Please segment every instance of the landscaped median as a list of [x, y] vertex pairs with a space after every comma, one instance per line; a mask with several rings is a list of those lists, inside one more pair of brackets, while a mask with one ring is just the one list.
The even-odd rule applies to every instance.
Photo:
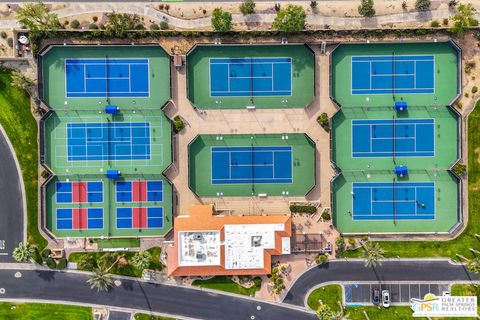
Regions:
[[141, 313], [136, 313], [134, 319], [137, 320], [177, 320], [174, 318], [161, 316], [157, 316]]
[[[192, 283], [193, 286], [228, 292], [236, 294], [244, 295], [253, 297], [258, 290], [260, 290], [262, 280], [259, 276], [252, 279], [248, 278], [246, 282], [252, 281], [254, 285], [248, 286], [244, 286], [232, 280], [232, 278], [227, 276], [218, 276], [209, 279], [203, 280], [194, 280]], [[240, 280], [244, 278], [243, 276]]]
[[[141, 277], [144, 269], [135, 267], [133, 260], [136, 252], [128, 251], [120, 251], [118, 252], [86, 252], [72, 253], [69, 257], [69, 262], [77, 262], [77, 270], [89, 271], [93, 271], [98, 268], [102, 268], [106, 269], [110, 266], [113, 265], [109, 273], [114, 274], [135, 277]], [[163, 270], [165, 266], [163, 264], [160, 260], [161, 248], [159, 247], [155, 247], [145, 251], [150, 253], [151, 257], [149, 265], [147, 269], [159, 270]], [[117, 264], [114, 262], [120, 257]]]

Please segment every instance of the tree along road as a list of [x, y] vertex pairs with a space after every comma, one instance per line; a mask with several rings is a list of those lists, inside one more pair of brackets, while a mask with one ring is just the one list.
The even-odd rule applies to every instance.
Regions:
[[358, 260], [342, 261], [332, 261], [323, 266], [317, 266], [310, 269], [299, 277], [289, 290], [283, 301], [285, 303], [300, 306], [304, 306], [306, 296], [309, 290], [326, 282], [359, 281], [382, 282], [411, 281], [444, 281], [459, 282], [480, 281], [480, 274], [472, 274], [467, 271], [463, 265], [450, 264], [448, 260], [393, 260], [383, 261], [381, 266], [374, 267], [364, 267], [364, 261]]
[[[134, 279], [120, 279], [122, 283], [119, 287], [114, 287], [108, 292], [98, 292], [89, 288], [86, 283], [87, 275], [82, 273], [36, 270], [24, 270], [2, 269], [0, 273], [0, 299], [24, 299], [31, 300], [40, 299], [54, 301], [64, 301], [85, 304], [91, 304], [142, 310], [200, 319], [213, 320], [245, 320], [249, 319], [262, 320], [280, 320], [284, 319], [307, 320], [317, 319], [315, 315], [296, 308], [261, 302], [257, 300], [247, 298], [191, 288], [139, 281]], [[17, 270], [23, 274], [20, 278], [14, 277]]]

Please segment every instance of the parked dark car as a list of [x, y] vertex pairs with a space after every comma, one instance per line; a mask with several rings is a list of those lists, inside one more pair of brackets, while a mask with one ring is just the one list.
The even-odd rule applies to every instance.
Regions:
[[380, 290], [377, 288], [373, 288], [372, 295], [372, 303], [376, 305], [380, 305]]

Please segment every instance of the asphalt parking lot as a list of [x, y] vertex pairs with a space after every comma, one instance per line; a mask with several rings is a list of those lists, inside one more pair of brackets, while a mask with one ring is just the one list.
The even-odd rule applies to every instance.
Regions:
[[436, 295], [442, 295], [444, 291], [449, 291], [449, 283], [371, 283], [363, 283], [359, 284], [354, 283], [350, 284], [344, 284], [345, 303], [348, 305], [363, 304], [372, 304], [372, 293], [374, 288], [378, 288], [380, 291], [389, 289], [390, 293], [391, 304], [403, 305], [410, 305], [410, 299], [412, 298], [423, 299], [424, 295], [428, 293], [432, 293]]
[[130, 320], [132, 316], [132, 314], [130, 313], [118, 311], [114, 311], [110, 310], [108, 320]]

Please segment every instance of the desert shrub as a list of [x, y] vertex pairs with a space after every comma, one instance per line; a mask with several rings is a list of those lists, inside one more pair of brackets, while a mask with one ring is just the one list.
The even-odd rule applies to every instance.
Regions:
[[163, 30], [168, 30], [169, 28], [169, 26], [167, 22], [166, 21], [162, 21], [160, 24], [160, 29]]
[[326, 113], [322, 113], [317, 119], [317, 121], [320, 125], [325, 131], [329, 132], [330, 128], [329, 127], [329, 118], [327, 114]]
[[452, 170], [457, 176], [462, 177], [467, 173], [467, 168], [465, 164], [459, 162], [453, 166]]
[[174, 132], [177, 133], [181, 131], [185, 128], [185, 124], [181, 117], [175, 115], [173, 123], [174, 125]]
[[64, 258], [62, 258], [58, 260], [56, 264], [56, 268], [59, 269], [66, 269], [67, 267], [67, 260]]
[[328, 256], [324, 254], [321, 254], [316, 257], [315, 261], [318, 265], [322, 265], [326, 263], [328, 260]]
[[79, 29], [80, 27], [80, 22], [77, 20], [72, 20], [70, 24], [71, 28], [75, 29]]
[[152, 31], [158, 30], [160, 29], [159, 25], [155, 23], [152, 23], [150, 26], [150, 30], [154, 30]]
[[329, 210], [324, 210], [321, 215], [321, 218], [326, 221], [329, 221], [331, 219], [331, 215]]

